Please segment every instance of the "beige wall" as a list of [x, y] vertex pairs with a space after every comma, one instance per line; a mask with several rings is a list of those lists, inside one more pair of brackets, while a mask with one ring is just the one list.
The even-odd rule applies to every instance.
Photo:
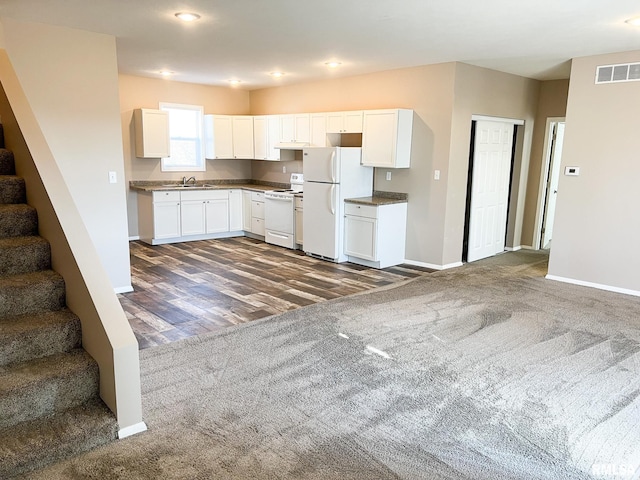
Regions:
[[[34, 23], [25, 23], [3, 18], [4, 40], [7, 52], [27, 98], [82, 217], [115, 290], [127, 290], [131, 288], [120, 118], [118, 108], [118, 87], [115, 37]], [[107, 178], [110, 171], [115, 171], [120, 182], [111, 185]]]
[[536, 234], [536, 217], [539, 206], [540, 187], [544, 158], [544, 143], [547, 117], [565, 117], [569, 84], [569, 79], [541, 82], [539, 99], [533, 134], [527, 191], [522, 232], [522, 245], [538, 249], [538, 245], [534, 245]]
[[[220, 114], [249, 114], [249, 92], [236, 89], [192, 84], [162, 79], [155, 79], [124, 75], [119, 75], [120, 109], [124, 150], [124, 166], [126, 186], [130, 180], [164, 180], [171, 183], [182, 178], [186, 174], [181, 172], [161, 172], [160, 159], [139, 158], [135, 157], [135, 142], [133, 122], [133, 110], [137, 108], [146, 108], [157, 109], [160, 102], [200, 105], [204, 107], [205, 114], [213, 113]], [[187, 176], [194, 175], [198, 180], [229, 179], [251, 179], [251, 160], [206, 160], [206, 172], [189, 172]], [[128, 228], [129, 236], [136, 236], [138, 232], [137, 198], [135, 192], [127, 188]]]
[[[251, 114], [264, 114], [355, 110], [362, 109], [407, 108], [415, 110], [411, 168], [393, 170], [391, 182], [385, 179], [386, 169], [376, 169], [374, 188], [385, 191], [405, 192], [409, 194], [406, 259], [441, 266], [442, 248], [441, 236], [446, 196], [446, 180], [433, 181], [433, 169], [441, 169], [445, 179], [448, 166], [455, 64], [449, 63], [388, 71], [378, 73], [289, 86], [251, 91]], [[270, 166], [273, 170], [279, 166]]]
[[562, 160], [562, 170], [566, 166], [580, 166], [580, 175], [576, 177], [561, 175], [559, 184], [549, 268], [549, 276], [640, 294], [640, 254], [638, 248], [640, 241], [640, 222], [638, 218], [640, 166], [639, 156], [640, 148], [640, 82], [594, 85], [596, 66], [640, 61], [640, 51], [573, 59], [566, 115], [566, 124]]

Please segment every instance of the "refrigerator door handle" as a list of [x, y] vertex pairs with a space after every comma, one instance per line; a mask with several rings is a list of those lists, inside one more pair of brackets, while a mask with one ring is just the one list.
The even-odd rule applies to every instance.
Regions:
[[331, 202], [330, 200], [331, 207], [331, 211], [332, 215], [335, 215], [336, 211], [335, 210], [335, 184], [333, 184], [332, 183], [330, 192]]
[[332, 183], [336, 183], [336, 161], [335, 163], [336, 152], [334, 149], [331, 153], [331, 175]]

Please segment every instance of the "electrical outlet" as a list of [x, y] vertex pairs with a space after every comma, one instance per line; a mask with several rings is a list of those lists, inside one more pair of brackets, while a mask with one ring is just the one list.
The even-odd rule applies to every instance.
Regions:
[[286, 173], [286, 166], [283, 166], [282, 169], [282, 173]]
[[389, 181], [392, 179], [392, 172], [388, 171], [386, 173], [386, 180]]
[[117, 175], [115, 171], [109, 171], [109, 183], [113, 184], [117, 183]]

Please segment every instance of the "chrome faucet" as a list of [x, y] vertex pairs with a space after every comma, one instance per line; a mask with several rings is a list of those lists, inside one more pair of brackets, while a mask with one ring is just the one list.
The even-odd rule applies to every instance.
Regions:
[[183, 186], [184, 185], [185, 185], [189, 182], [193, 181], [194, 186], [196, 184], [196, 180], [194, 176], [191, 177], [187, 179], [187, 178], [185, 175], [182, 179]]

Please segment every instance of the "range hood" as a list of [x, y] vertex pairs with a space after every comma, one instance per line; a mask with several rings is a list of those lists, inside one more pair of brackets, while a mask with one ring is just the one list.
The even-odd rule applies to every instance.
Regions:
[[275, 145], [276, 150], [277, 149], [286, 150], [301, 150], [304, 148], [309, 146], [309, 142], [281, 142]]

